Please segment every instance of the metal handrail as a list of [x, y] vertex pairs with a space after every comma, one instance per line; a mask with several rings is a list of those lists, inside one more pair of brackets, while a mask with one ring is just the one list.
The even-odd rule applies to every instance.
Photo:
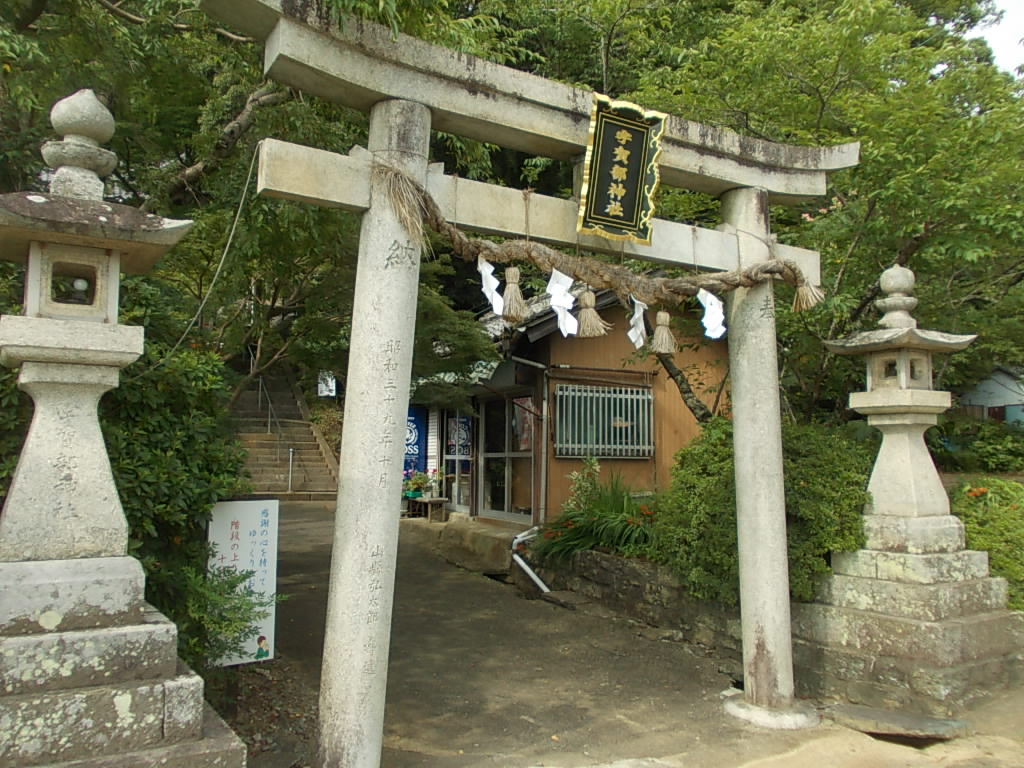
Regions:
[[267, 423], [266, 434], [274, 434], [271, 424], [276, 424], [277, 428], [275, 444], [275, 460], [278, 464], [281, 459], [281, 441], [283, 430], [279, 419], [277, 415], [270, 397], [269, 390], [266, 389], [262, 375], [258, 379], [258, 391], [257, 412], [262, 410], [263, 399], [265, 395], [267, 406]]
[[[264, 397], [267, 405], [267, 420], [266, 434], [276, 434], [275, 444], [275, 463], [279, 465], [281, 461], [281, 454], [283, 431], [283, 426], [273, 405], [269, 390], [265, 385], [263, 377], [259, 375], [258, 379], [257, 412], [262, 411]], [[294, 446], [288, 446], [288, 461], [287, 492], [293, 492], [295, 459], [295, 450]], [[300, 458], [298, 465], [307, 486], [309, 482], [309, 473]], [[276, 425], [276, 432], [273, 430]]]

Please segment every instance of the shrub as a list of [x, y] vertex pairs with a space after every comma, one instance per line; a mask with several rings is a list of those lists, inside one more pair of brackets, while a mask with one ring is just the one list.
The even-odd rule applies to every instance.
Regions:
[[964, 523], [968, 549], [988, 550], [991, 574], [1007, 579], [1009, 588], [1009, 607], [1014, 610], [1024, 610], [1024, 484], [990, 477], [964, 484], [952, 493], [952, 510]]
[[[691, 595], [735, 605], [739, 600], [732, 423], [724, 419], [715, 419], [704, 427], [704, 433], [678, 454], [670, 490], [660, 499], [651, 555], [672, 568]], [[873, 458], [868, 446], [845, 438], [836, 430], [819, 425], [786, 425], [783, 429], [783, 442], [790, 591], [795, 600], [812, 600], [815, 580], [829, 570], [827, 558], [830, 552], [855, 550], [863, 544], [862, 509], [868, 498], [866, 487]]]
[[938, 467], [944, 471], [983, 472], [1013, 472], [1024, 471], [1024, 429], [1014, 424], [958, 418], [950, 418], [942, 420], [937, 428], [929, 430], [927, 437], [928, 445]]
[[638, 499], [618, 475], [613, 475], [605, 485], [600, 482], [600, 467], [596, 459], [587, 458], [581, 471], [570, 474], [571, 484], [570, 496], [557, 519], [544, 527], [534, 542], [532, 552], [539, 561], [564, 561], [580, 550], [599, 549], [627, 556], [644, 555], [649, 548], [653, 529], [654, 507], [649, 501]]

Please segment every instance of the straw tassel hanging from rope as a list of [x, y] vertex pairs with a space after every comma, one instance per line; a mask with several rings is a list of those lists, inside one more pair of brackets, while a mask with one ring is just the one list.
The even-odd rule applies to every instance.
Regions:
[[656, 326], [651, 343], [651, 350], [657, 354], [675, 354], [678, 348], [673, 335], [669, 327], [671, 317], [669, 313], [664, 311], [658, 311], [656, 319]]
[[519, 325], [527, 318], [528, 308], [525, 302], [519, 285], [520, 271], [518, 267], [510, 266], [506, 268], [504, 275], [506, 286], [503, 297], [504, 301], [504, 309], [502, 315], [506, 322], [513, 326]]
[[592, 291], [588, 290], [580, 295], [579, 300], [580, 310], [578, 315], [579, 327], [577, 336], [581, 338], [588, 338], [604, 336], [611, 325], [603, 320], [595, 308], [596, 298]]

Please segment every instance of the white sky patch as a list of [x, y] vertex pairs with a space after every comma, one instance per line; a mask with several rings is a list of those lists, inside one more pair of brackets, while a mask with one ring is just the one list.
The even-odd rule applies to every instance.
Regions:
[[1003, 20], [998, 24], [981, 29], [974, 37], [982, 37], [988, 42], [994, 53], [997, 66], [1003, 70], [1015, 74], [1017, 68], [1024, 64], [1024, 46], [1021, 41], [1024, 36], [1024, 0], [996, 0], [995, 4], [1003, 13]]

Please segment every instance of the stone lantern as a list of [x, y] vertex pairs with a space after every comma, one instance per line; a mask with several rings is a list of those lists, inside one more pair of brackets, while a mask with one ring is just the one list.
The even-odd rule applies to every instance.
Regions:
[[104, 203], [102, 178], [116, 166], [116, 155], [100, 147], [114, 132], [113, 118], [91, 91], [83, 90], [55, 105], [50, 117], [64, 139], [44, 144], [43, 157], [54, 170], [48, 194], [20, 193], [0, 195], [0, 258], [27, 264], [23, 316], [0, 315], [0, 364], [20, 367], [18, 386], [34, 399], [34, 414], [0, 518], [0, 765], [211, 765], [239, 768], [245, 764], [244, 746], [214, 714], [204, 712], [202, 679], [178, 662], [176, 626], [144, 602], [145, 576], [140, 562], [127, 555], [128, 531], [96, 413], [100, 396], [118, 385], [120, 371], [143, 353], [143, 328], [118, 325], [119, 274], [144, 272], [189, 230], [191, 223], [148, 215], [124, 205]]
[[83, 90], [57, 103], [50, 114], [54, 127], [65, 138], [45, 143], [42, 156], [53, 169], [50, 194], [17, 193], [0, 196], [0, 259], [27, 263], [23, 316], [0, 316], [0, 364], [21, 367], [18, 385], [34, 399], [34, 417], [0, 519], [0, 561], [48, 560], [125, 555], [127, 530], [97, 418], [97, 403], [104, 392], [118, 385], [118, 370], [136, 360], [143, 350], [143, 328], [117, 325], [120, 272], [143, 273], [190, 229], [192, 223], [147, 215], [127, 206], [103, 203], [103, 176], [115, 168], [117, 155], [100, 147], [115, 131], [112, 116], [90, 90]]
[[873, 499], [865, 513], [869, 542], [875, 536], [906, 535], [930, 552], [951, 535], [948, 544], [963, 547], [962, 527], [957, 519], [949, 516], [949, 501], [924, 440], [924, 433], [951, 404], [950, 393], [932, 389], [932, 354], [963, 350], [975, 339], [975, 335], [957, 335], [918, 329], [916, 321], [910, 314], [918, 300], [912, 296], [915, 280], [912, 270], [896, 265], [883, 272], [879, 285], [885, 297], [875, 302], [883, 315], [876, 330], [857, 333], [825, 345], [838, 354], [867, 357], [867, 391], [850, 395], [850, 408], [868, 416], [868, 423], [882, 432], [882, 444], [868, 485]]
[[[913, 296], [914, 274], [897, 265], [884, 272], [879, 283], [884, 296], [875, 305], [883, 314], [879, 328], [826, 344], [834, 353], [867, 357], [867, 390], [850, 395], [850, 406], [882, 432], [882, 441], [869, 482], [871, 500], [864, 509], [865, 548], [856, 551], [831, 553], [832, 574], [820, 581], [814, 603], [794, 604], [794, 656], [801, 673], [800, 688], [803, 695], [832, 697], [857, 706], [833, 711], [863, 716], [863, 706], [943, 717], [960, 716], [969, 703], [990, 689], [1004, 686], [1021, 667], [1024, 638], [1024, 614], [1007, 611], [1007, 582], [989, 575], [987, 552], [966, 550], [963, 524], [950, 511], [949, 501], [924, 440], [924, 433], [951, 404], [950, 394], [932, 389], [932, 354], [964, 349], [975, 337], [918, 329], [910, 313], [918, 302]], [[920, 723], [903, 720], [896, 727], [913, 729]]]

